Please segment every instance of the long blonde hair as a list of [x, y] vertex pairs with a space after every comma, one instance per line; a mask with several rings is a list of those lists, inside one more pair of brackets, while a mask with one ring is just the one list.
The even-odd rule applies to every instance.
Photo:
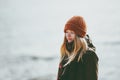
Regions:
[[74, 48], [72, 52], [70, 54], [69, 52], [66, 48], [66, 44], [67, 40], [65, 36], [64, 35], [64, 40], [60, 50], [61, 54], [61, 62], [65, 55], [66, 56], [67, 55], [68, 56], [68, 60], [66, 64], [63, 66], [65, 66], [70, 63], [70, 62], [74, 60], [75, 56], [76, 56], [81, 48], [83, 49], [80, 51], [80, 55], [79, 55], [78, 60], [79, 61], [80, 60], [87, 49], [88, 48], [87, 43], [84, 38], [83, 38], [76, 36], [74, 40]]

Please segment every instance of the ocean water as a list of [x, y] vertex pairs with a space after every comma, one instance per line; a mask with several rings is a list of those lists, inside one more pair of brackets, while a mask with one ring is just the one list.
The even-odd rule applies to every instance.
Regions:
[[56, 80], [57, 76], [60, 52], [60, 47], [63, 41], [64, 34], [63, 29], [64, 29], [64, 25], [68, 19], [74, 15], [79, 15], [83, 16], [86, 22], [88, 29], [88, 33], [92, 39], [93, 42], [96, 47], [97, 51], [96, 52], [99, 58], [99, 80], [118, 80], [119, 78], [120, 72], [119, 67], [120, 69], [119, 59], [120, 61], [120, 53], [119, 55], [120, 49], [120, 35], [119, 37], [120, 31], [120, 15], [119, 17], [120, 11], [119, 12], [120, 6], [119, 7], [120, 1], [118, 0], [99, 0], [101, 1], [93, 0], [86, 0], [82, 1], [78, 0], [71, 0], [67, 1], [63, 0], [58, 1], [56, 0], [0, 0], [0, 64], [0, 80]]

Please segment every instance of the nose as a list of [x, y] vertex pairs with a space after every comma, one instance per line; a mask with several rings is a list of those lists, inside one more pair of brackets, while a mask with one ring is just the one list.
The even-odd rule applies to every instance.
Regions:
[[72, 34], [68, 33], [68, 37], [72, 36], [70, 35]]

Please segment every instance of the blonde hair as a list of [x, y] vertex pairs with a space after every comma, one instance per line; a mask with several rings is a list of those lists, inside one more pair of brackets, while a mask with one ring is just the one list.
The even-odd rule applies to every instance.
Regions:
[[[66, 49], [66, 42], [67, 42], [67, 40], [66, 37], [64, 36], [64, 40], [62, 46], [61, 46], [60, 52], [61, 52], [61, 61], [62, 61], [62, 59], [67, 55], [68, 56], [68, 60], [67, 63], [64, 66], [65, 66], [70, 63], [70, 62], [73, 61], [76, 55], [80, 53], [79, 57], [78, 57], [78, 61], [81, 59], [81, 60], [83, 55], [87, 49], [88, 48], [87, 43], [84, 38], [82, 38], [77, 36], [75, 37], [75, 39], [74, 39], [74, 48], [73, 51], [70, 54], [69, 51]], [[82, 50], [79, 52], [79, 50], [82, 48]], [[78, 52], [79, 52], [79, 53]]]

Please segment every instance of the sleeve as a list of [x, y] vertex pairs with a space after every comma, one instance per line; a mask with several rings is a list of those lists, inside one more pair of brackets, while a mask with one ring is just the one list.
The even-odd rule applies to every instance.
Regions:
[[84, 53], [83, 59], [85, 72], [85, 80], [98, 80], [98, 57], [94, 51], [87, 51], [85, 55]]
[[57, 76], [57, 80], [61, 80], [60, 79], [63, 69], [62, 68], [62, 64], [60, 63], [59, 63]]

